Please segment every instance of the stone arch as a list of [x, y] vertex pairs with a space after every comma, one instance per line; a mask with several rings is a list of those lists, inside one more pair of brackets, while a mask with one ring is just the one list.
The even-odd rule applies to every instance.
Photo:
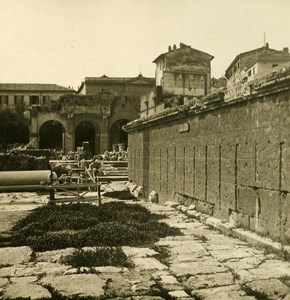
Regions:
[[125, 144], [125, 148], [127, 148], [128, 142], [128, 135], [122, 128], [122, 126], [128, 123], [130, 121], [127, 119], [119, 119], [112, 124], [110, 128], [110, 150], [112, 150], [114, 144], [118, 144], [120, 143]]
[[40, 126], [39, 131], [39, 148], [42, 149], [56, 149], [63, 150], [64, 148], [64, 139], [65, 129], [62, 123], [58, 121], [54, 120], [50, 120], [45, 122]]
[[76, 151], [78, 147], [82, 147], [84, 141], [85, 142], [89, 142], [89, 148], [93, 155], [97, 153], [99, 153], [100, 145], [99, 137], [100, 135], [100, 131], [98, 127], [92, 122], [83, 120], [79, 122], [75, 128], [74, 134], [75, 138], [75, 149]]

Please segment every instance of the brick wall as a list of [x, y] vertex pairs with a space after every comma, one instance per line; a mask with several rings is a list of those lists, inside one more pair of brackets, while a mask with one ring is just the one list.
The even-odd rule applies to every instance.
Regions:
[[160, 204], [177, 196], [188, 200], [187, 203], [195, 203], [198, 209], [203, 212], [212, 214], [226, 221], [232, 220], [238, 225], [286, 243], [290, 242], [290, 158], [290, 87], [289, 79], [287, 84], [282, 87], [272, 88], [253, 96], [214, 106], [201, 109], [180, 109], [142, 121], [134, 122], [125, 128], [129, 133], [129, 179], [143, 186], [146, 198], [153, 189], [158, 193]]

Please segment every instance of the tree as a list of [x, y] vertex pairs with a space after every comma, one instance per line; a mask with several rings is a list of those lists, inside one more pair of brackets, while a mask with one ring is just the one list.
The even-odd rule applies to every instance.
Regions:
[[23, 111], [24, 108], [16, 107], [14, 111], [7, 107], [0, 109], [0, 146], [6, 153], [8, 144], [21, 143], [25, 144], [29, 142], [29, 126], [28, 121], [24, 118]]

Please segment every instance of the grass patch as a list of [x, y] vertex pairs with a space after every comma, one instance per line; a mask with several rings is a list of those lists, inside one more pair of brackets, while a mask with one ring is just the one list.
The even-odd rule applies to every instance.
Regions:
[[111, 198], [114, 198], [122, 200], [133, 200], [138, 199], [130, 193], [131, 192], [127, 190], [123, 190], [121, 191], [115, 191], [105, 192], [103, 195], [103, 196]]
[[48, 205], [35, 209], [31, 214], [17, 222], [13, 229], [17, 232], [13, 239], [14, 246], [20, 246], [25, 245], [29, 246], [35, 251], [43, 251], [74, 247], [79, 248], [87, 246], [100, 246], [107, 247], [130, 246], [148, 246], [159, 240], [160, 237], [164, 237], [170, 235], [181, 235], [180, 229], [174, 228], [170, 228], [167, 224], [158, 222], [161, 216], [153, 214], [144, 207], [138, 204], [128, 204], [121, 202], [111, 202], [96, 206], [89, 204], [79, 203], [56, 205]]

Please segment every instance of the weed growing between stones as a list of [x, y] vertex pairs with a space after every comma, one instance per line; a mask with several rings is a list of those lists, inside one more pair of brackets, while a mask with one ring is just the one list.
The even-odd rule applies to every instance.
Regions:
[[[44, 285], [44, 286], [50, 293], [53, 300], [69, 300], [94, 300], [97, 298], [90, 296], [82, 296], [78, 295], [72, 296], [67, 297], [62, 295], [57, 291], [50, 285]], [[43, 299], [48, 299], [46, 298], [45, 298]]]
[[23, 219], [17, 222], [13, 229], [17, 232], [13, 239], [14, 246], [20, 246], [25, 245], [29, 246], [35, 251], [43, 251], [61, 249], [69, 247], [81, 248], [86, 246], [90, 247], [97, 246], [111, 247], [124, 246], [146, 246], [151, 245], [163, 237], [170, 235], [181, 235], [180, 229], [174, 228], [170, 228], [167, 224], [158, 222], [162, 217], [151, 213], [147, 208], [137, 204], [127, 204], [123, 202], [110, 202], [100, 206], [96, 206], [89, 204], [80, 203], [56, 205], [47, 205], [36, 209], [29, 215]]
[[157, 245], [153, 246], [153, 250], [154, 250], [159, 253], [155, 255], [155, 258], [163, 264], [167, 266], [169, 266], [170, 250], [168, 250], [166, 246], [155, 246]]
[[89, 250], [85, 251], [81, 249], [77, 251], [71, 255], [65, 257], [59, 262], [76, 268], [83, 267], [92, 267], [105, 266], [128, 267], [132, 267], [133, 265], [127, 257], [126, 255], [120, 247], [115, 248], [107, 247], [102, 248], [97, 248], [94, 250]]
[[260, 291], [254, 290], [246, 286], [242, 286], [242, 288], [246, 293], [249, 296], [253, 296], [258, 300], [265, 300], [269, 299], [269, 298], [267, 294], [267, 293]]

